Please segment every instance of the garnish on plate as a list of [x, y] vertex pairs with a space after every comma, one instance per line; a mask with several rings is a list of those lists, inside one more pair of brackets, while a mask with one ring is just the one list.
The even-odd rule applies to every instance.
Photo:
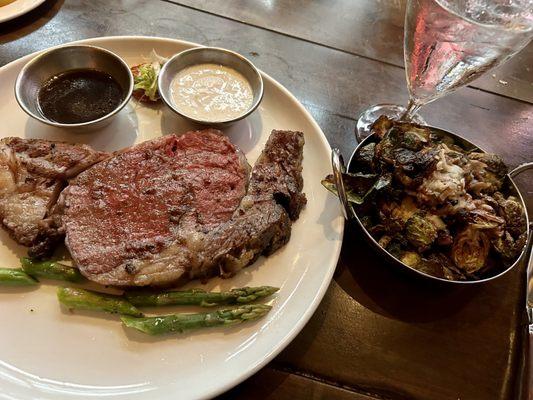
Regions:
[[134, 79], [134, 89], [133, 96], [141, 102], [158, 102], [160, 98], [158, 87], [158, 77], [162, 66], [167, 60], [166, 58], [159, 56], [153, 49], [149, 56], [145, 62], [131, 67], [131, 69]]

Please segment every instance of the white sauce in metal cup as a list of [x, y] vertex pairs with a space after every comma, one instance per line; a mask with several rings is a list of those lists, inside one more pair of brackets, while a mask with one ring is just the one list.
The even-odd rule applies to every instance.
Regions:
[[225, 66], [213, 64], [200, 64], [188, 67], [178, 72], [172, 81], [170, 89], [172, 101], [177, 109], [186, 116], [205, 121], [214, 122], [231, 120], [242, 115], [253, 105], [253, 92], [250, 84], [244, 76], [234, 69]]

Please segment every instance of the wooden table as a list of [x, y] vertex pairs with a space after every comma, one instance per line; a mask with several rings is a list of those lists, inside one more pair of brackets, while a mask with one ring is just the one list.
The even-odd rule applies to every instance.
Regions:
[[[524, 344], [525, 271], [523, 266], [488, 284], [460, 289], [434, 287], [398, 274], [382, 263], [362, 241], [353, 226], [347, 225], [341, 258], [334, 279], [318, 311], [294, 342], [263, 370], [222, 397], [228, 399], [387, 399], [482, 400], [519, 398]], [[16, 20], [0, 25], [0, 66], [36, 50], [78, 39], [112, 35], [150, 35], [177, 38], [233, 49], [245, 55], [292, 91], [313, 115], [326, 134], [332, 146], [338, 146], [347, 157], [355, 146], [353, 131], [357, 114], [369, 105], [386, 102], [404, 104], [407, 99], [402, 57], [403, 0], [261, 0], [184, 0], [178, 1], [142, 0], [107, 1], [101, 0], [49, 0], [36, 10]], [[429, 123], [458, 132], [489, 150], [501, 154], [511, 167], [533, 158], [533, 49], [531, 45], [508, 64], [455, 93], [428, 106], [422, 112]], [[532, 212], [533, 185], [530, 174], [518, 180]]]

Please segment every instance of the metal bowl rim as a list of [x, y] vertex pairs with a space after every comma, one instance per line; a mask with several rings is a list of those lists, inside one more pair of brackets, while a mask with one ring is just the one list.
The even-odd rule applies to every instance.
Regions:
[[225, 120], [213, 121], [208, 121], [195, 118], [183, 113], [177, 109], [167, 97], [165, 91], [159, 90], [161, 98], [170, 109], [177, 114], [193, 122], [204, 125], [230, 124], [236, 122], [245, 118], [255, 111], [263, 99], [264, 93], [264, 85], [261, 73], [250, 60], [238, 53], [224, 48], [216, 47], [207, 47], [202, 46], [184, 50], [174, 55], [165, 62], [159, 74], [158, 81], [158, 87], [161, 88], [161, 84], [164, 76], [167, 73], [168, 67], [172, 62], [186, 54], [208, 50], [213, 50], [223, 52], [239, 59], [249, 65], [256, 76], [257, 76], [259, 84], [259, 93], [256, 100], [245, 113], [235, 118]]
[[[134, 81], [133, 75], [127, 63], [119, 56], [115, 53], [111, 51], [101, 47], [90, 45], [65, 45], [46, 50], [44, 51], [33, 58], [25, 64], [19, 72], [14, 87], [16, 101], [26, 114], [33, 118], [38, 120], [43, 123], [52, 126], [62, 128], [67, 128], [86, 127], [103, 121], [115, 115], [122, 110], [129, 101], [133, 93]], [[81, 123], [75, 123], [71, 124], [55, 122], [47, 119], [30, 111], [22, 100], [19, 92], [20, 92], [22, 84], [22, 78], [25, 72], [33, 65], [37, 63], [46, 56], [54, 52], [62, 50], [66, 48], [88, 48], [103, 52], [115, 58], [124, 67], [127, 72], [129, 84], [129, 87], [123, 101], [111, 112], [97, 119]]]
[[[360, 220], [354, 209], [353, 215], [358, 225], [364, 233], [367, 239], [369, 239], [372, 245], [376, 250], [394, 263], [426, 278], [450, 284], [465, 284], [469, 285], [487, 282], [500, 277], [505, 274], [519, 264], [527, 250], [527, 240], [518, 257], [510, 266], [496, 275], [477, 280], [459, 281], [461, 280], [452, 280], [438, 277], [425, 273], [407, 265], [395, 257], [380, 245], [372, 236], [364, 226]], [[526, 219], [526, 237], [528, 240], [531, 233], [529, 225], [529, 220], [528, 211], [521, 193], [509, 173], [505, 175], [510, 181], [520, 200]], [[455, 139], [457, 138], [469, 144], [484, 153], [489, 153], [469, 140], [455, 133], [433, 126], [425, 126], [428, 128], [442, 133], [451, 136]], [[375, 138], [375, 134], [373, 133], [358, 144], [351, 155], [345, 171], [349, 172], [355, 155], [359, 150]]]

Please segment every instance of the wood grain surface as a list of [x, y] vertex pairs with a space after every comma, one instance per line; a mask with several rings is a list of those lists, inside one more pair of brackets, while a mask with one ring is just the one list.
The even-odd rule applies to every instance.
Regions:
[[[363, 241], [355, 226], [348, 224], [340, 261], [333, 281], [320, 307], [309, 323], [291, 345], [265, 369], [225, 395], [223, 399], [389, 399], [482, 400], [519, 398], [518, 391], [524, 347], [525, 270], [523, 264], [498, 280], [483, 285], [458, 289], [432, 285], [397, 272], [381, 261]], [[406, 103], [407, 95], [404, 72], [401, 67], [403, 0], [364, 0], [298, 1], [282, 0], [244, 1], [179, 1], [187, 7], [169, 1], [151, 0], [127, 0], [112, 2], [101, 0], [50, 0], [36, 10], [16, 20], [0, 25], [0, 66], [29, 53], [69, 41], [92, 37], [116, 35], [149, 35], [176, 38], [232, 49], [246, 56], [293, 92], [320, 124], [332, 146], [339, 147], [347, 158], [356, 144], [353, 133], [356, 117], [365, 107], [377, 103]], [[533, 106], [527, 102], [533, 98], [532, 56], [531, 45], [521, 56], [498, 71], [498, 78], [509, 80], [509, 85], [494, 84], [490, 76], [424, 108], [422, 113], [429, 123], [461, 134], [487, 150], [499, 153], [511, 167], [533, 159]], [[518, 181], [532, 213], [533, 183], [531, 174], [524, 174]]]

